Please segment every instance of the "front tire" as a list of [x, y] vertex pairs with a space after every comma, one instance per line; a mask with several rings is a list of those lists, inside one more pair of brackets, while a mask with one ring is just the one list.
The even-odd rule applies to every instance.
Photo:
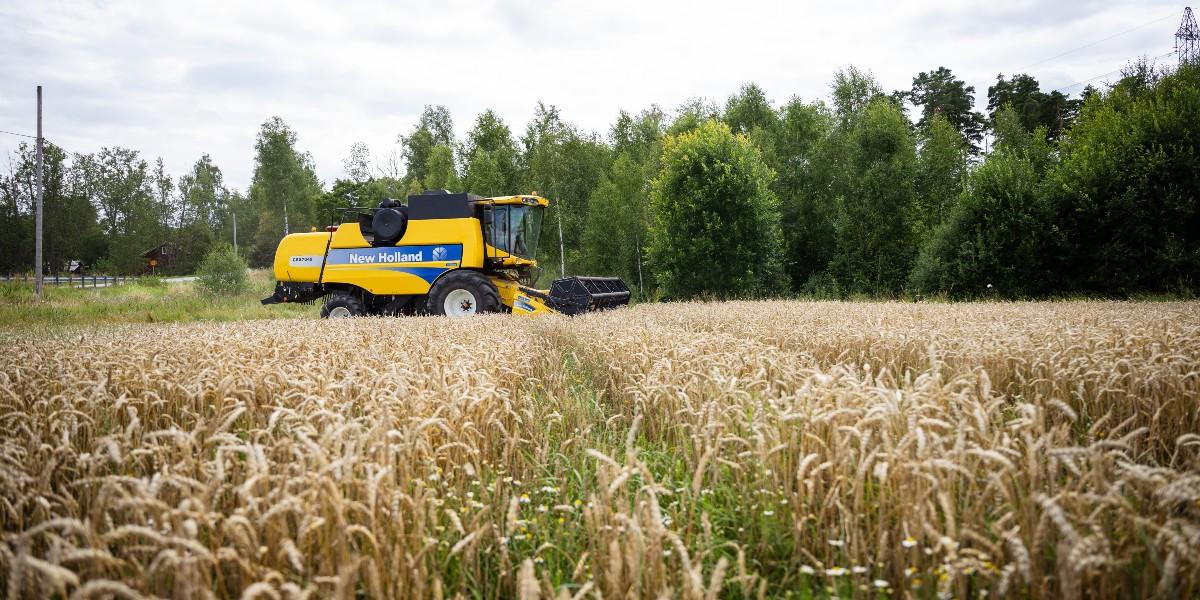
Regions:
[[363, 302], [357, 297], [349, 293], [342, 291], [336, 291], [328, 296], [321, 310], [320, 314], [322, 318], [343, 318], [363, 316], [367, 315], [367, 310]]
[[501, 305], [497, 288], [487, 277], [478, 272], [467, 270], [455, 270], [441, 277], [434, 285], [427, 297], [426, 308], [430, 314], [449, 316], [468, 316], [473, 314], [499, 312]]

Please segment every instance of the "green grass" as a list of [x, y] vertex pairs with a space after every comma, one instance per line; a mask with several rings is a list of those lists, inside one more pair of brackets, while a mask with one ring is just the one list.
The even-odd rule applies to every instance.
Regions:
[[137, 283], [94, 289], [81, 289], [62, 286], [46, 286], [43, 301], [34, 301], [32, 286], [28, 284], [0, 284], [0, 327], [44, 327], [128, 323], [208, 321], [226, 321], [281, 318], [314, 318], [318, 315], [316, 306], [299, 304], [261, 305], [259, 301], [272, 293], [274, 282], [268, 271], [251, 271], [249, 290], [241, 294], [230, 296], [215, 296], [207, 293], [194, 282], [164, 283], [156, 278], [148, 278]]

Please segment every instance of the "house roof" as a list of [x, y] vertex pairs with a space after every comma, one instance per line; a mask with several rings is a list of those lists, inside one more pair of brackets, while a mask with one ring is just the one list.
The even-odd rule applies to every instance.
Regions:
[[156, 254], [161, 254], [164, 247], [172, 246], [168, 243], [162, 243], [142, 253], [142, 258], [153, 258]]

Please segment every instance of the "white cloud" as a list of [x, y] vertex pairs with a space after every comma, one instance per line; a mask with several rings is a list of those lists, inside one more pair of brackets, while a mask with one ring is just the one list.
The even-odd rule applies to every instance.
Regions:
[[[188, 3], [98, 2], [94, 4], [40, 0], [7, 0], [0, 8], [0, 130], [33, 132], [34, 86], [45, 85], [46, 136], [72, 151], [92, 152], [107, 144], [139, 149], [149, 160], [161, 155], [172, 173], [180, 176], [204, 151], [211, 154], [231, 185], [244, 189], [249, 184], [257, 126], [273, 114], [283, 117], [299, 134], [300, 148], [311, 152], [324, 181], [343, 175], [341, 161], [354, 141], [365, 141], [380, 155], [413, 126], [424, 104], [446, 104], [462, 134], [484, 108], [495, 108], [519, 135], [539, 99], [559, 107], [566, 120], [604, 134], [620, 108], [636, 112], [655, 103], [669, 109], [696, 95], [722, 101], [743, 82], [757, 81], [778, 104], [797, 94], [805, 99], [824, 98], [834, 70], [852, 64], [871, 69], [887, 89], [906, 88], [917, 72], [945, 65], [974, 87], [981, 105], [997, 73], [1031, 72], [1047, 87], [1062, 86], [1117, 69], [1136, 57], [1170, 51], [1181, 6], [1162, 2], [921, 2], [805, 3], [791, 2], [586, 2], [517, 0], [504, 2], [228, 2]], [[1040, 63], [1047, 58], [1163, 17], [1168, 17], [1084, 50]], [[0, 152], [11, 152], [22, 139], [0, 133]]]

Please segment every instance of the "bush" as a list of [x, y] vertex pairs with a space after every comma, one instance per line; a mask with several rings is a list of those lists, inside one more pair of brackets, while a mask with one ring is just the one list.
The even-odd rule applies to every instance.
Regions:
[[236, 253], [230, 245], [222, 243], [213, 247], [204, 258], [197, 271], [199, 283], [202, 289], [213, 295], [224, 294], [239, 294], [245, 292], [248, 286], [248, 275], [246, 262]]
[[1058, 290], [1089, 294], [1099, 293], [1124, 295], [1139, 292], [1185, 292], [1200, 289], [1200, 165], [1200, 66], [1184, 66], [1163, 77], [1142, 67], [1104, 95], [1087, 103], [1064, 143], [1062, 164], [1050, 176], [1046, 199], [1055, 209], [1054, 221], [1066, 235]]
[[669, 137], [664, 142], [662, 171], [652, 184], [651, 205], [654, 215], [650, 254], [663, 297], [669, 298], [766, 296], [780, 293], [789, 288], [782, 260], [784, 251], [779, 203], [768, 187], [775, 175], [764, 162], [758, 150], [745, 135], [734, 135], [727, 125], [709, 120], [693, 131]]
[[87, 275], [116, 275], [120, 274], [118, 269], [115, 263], [111, 257], [106, 256], [97, 260], [87, 268]]
[[1044, 130], [1029, 136], [1029, 148], [1019, 149], [1002, 146], [971, 174], [958, 204], [921, 250], [910, 278], [911, 288], [920, 293], [946, 293], [955, 298], [981, 297], [991, 292], [1004, 297], [1041, 296], [1053, 289], [1058, 280], [1053, 276], [1054, 237], [1050, 210], [1038, 191], [1044, 165], [1049, 159], [1051, 148], [1044, 138]]

